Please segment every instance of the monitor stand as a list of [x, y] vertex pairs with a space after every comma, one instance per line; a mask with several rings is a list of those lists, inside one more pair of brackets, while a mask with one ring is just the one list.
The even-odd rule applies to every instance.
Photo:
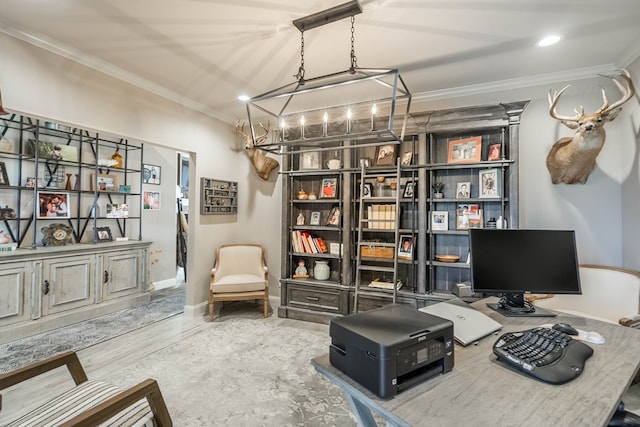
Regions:
[[524, 294], [520, 293], [507, 293], [502, 297], [498, 303], [487, 303], [487, 306], [501, 314], [507, 317], [554, 317], [557, 315], [552, 312], [535, 306], [524, 299]]

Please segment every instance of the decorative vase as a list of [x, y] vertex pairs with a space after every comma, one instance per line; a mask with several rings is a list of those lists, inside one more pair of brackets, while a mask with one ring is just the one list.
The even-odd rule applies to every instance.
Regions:
[[319, 260], [315, 262], [314, 271], [314, 278], [317, 280], [328, 280], [330, 276], [330, 268], [328, 264], [328, 261], [323, 261]]
[[70, 173], [66, 173], [66, 179], [65, 190], [70, 190], [72, 189], [71, 180], [71, 176], [74, 175]]
[[74, 189], [75, 190], [79, 190], [80, 188], [80, 183], [79, 174], [75, 174]]
[[116, 150], [111, 157], [112, 161], [112, 166], [115, 168], [122, 168], [123, 158], [123, 157], [119, 152], [119, 147], [117, 147]]

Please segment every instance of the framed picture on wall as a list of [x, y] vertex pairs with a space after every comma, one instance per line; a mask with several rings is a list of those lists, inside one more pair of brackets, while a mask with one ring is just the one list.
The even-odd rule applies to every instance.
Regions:
[[156, 165], [144, 164], [143, 169], [143, 184], [152, 184], [157, 185], [161, 184], [161, 167]]
[[69, 193], [63, 192], [54, 192], [38, 191], [39, 209], [37, 217], [40, 219], [48, 218], [65, 219], [71, 218], [70, 213]]
[[501, 179], [500, 170], [496, 168], [491, 168], [493, 169], [488, 169], [479, 171], [479, 184], [480, 188], [479, 195], [480, 198], [497, 198], [501, 197]]
[[481, 158], [481, 148], [482, 136], [474, 137], [449, 141], [448, 152], [448, 163], [475, 162], [479, 162]]
[[160, 210], [160, 192], [148, 191], [143, 191], [143, 210]]

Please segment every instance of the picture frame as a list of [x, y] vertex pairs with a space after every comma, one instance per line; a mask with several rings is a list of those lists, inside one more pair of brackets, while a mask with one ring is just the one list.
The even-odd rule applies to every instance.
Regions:
[[479, 162], [481, 158], [481, 151], [482, 139], [481, 135], [476, 137], [473, 137], [449, 141], [447, 163]]
[[448, 211], [431, 211], [431, 231], [444, 231], [448, 230]]
[[373, 197], [373, 184], [371, 183], [366, 183], [366, 181], [363, 185], [363, 192], [362, 197], [364, 198], [368, 198]]
[[52, 143], [54, 142], [37, 141], [33, 139], [29, 139], [25, 146], [25, 154], [31, 156], [35, 156], [36, 149], [35, 148], [37, 143], [38, 151], [38, 157], [42, 159], [48, 159], [58, 161], [78, 162], [79, 158], [78, 153], [78, 147], [71, 145]]
[[159, 210], [161, 206], [160, 201], [160, 191], [143, 191], [143, 210]]
[[321, 169], [321, 161], [320, 163], [321, 153], [318, 151], [307, 151], [300, 153], [299, 166], [300, 169]]
[[10, 185], [8, 176], [5, 163], [4, 162], [0, 162], [0, 185], [4, 186], [8, 186]]
[[487, 161], [496, 161], [500, 160], [502, 156], [501, 153], [501, 148], [502, 144], [500, 143], [497, 143], [489, 145], [487, 153]]
[[322, 178], [322, 185], [320, 194], [320, 198], [337, 198], [337, 177], [331, 178]]
[[337, 206], [333, 206], [328, 216], [326, 224], [328, 226], [339, 226], [340, 224], [341, 216], [341, 212], [340, 207], [336, 205]]
[[385, 145], [381, 145], [376, 147], [375, 160], [375, 166], [391, 166], [395, 165], [397, 145], [395, 144], [387, 144]]
[[130, 194], [131, 192], [131, 185], [120, 184], [118, 187], [118, 192], [121, 193]]
[[479, 170], [479, 198], [500, 198], [502, 186], [500, 170], [497, 168], [490, 168], [492, 169]]
[[311, 211], [310, 221], [310, 225], [320, 225], [321, 213], [322, 212], [316, 211], [312, 212]]
[[456, 197], [457, 199], [461, 199], [470, 198], [471, 196], [471, 182], [458, 182], [456, 188]]
[[413, 156], [413, 152], [411, 151], [407, 151], [409, 152], [404, 152], [401, 157], [401, 166], [409, 166], [412, 164]]
[[91, 174], [91, 190], [101, 192], [115, 192], [117, 187], [117, 176], [108, 174]]
[[25, 180], [24, 187], [27, 188], [38, 188], [42, 188], [44, 187], [43, 183], [42, 178], [38, 178], [36, 183], [36, 178], [34, 177], [27, 177]]
[[329, 242], [329, 253], [335, 255], [342, 255], [342, 243], [336, 242]]
[[128, 218], [128, 204], [107, 204], [106, 207], [107, 211], [106, 212], [106, 218]]
[[96, 230], [96, 241], [101, 242], [112, 241], [113, 239], [110, 227], [106, 226], [104, 227], [98, 227], [94, 230]]
[[398, 249], [398, 258], [408, 260], [413, 260], [414, 244], [414, 240], [413, 236], [409, 235], [400, 235], [400, 243]]
[[39, 209], [37, 215], [37, 219], [70, 219], [71, 217], [70, 213], [71, 209], [69, 198], [69, 193], [67, 192], [39, 191], [37, 195], [39, 202]]
[[457, 206], [456, 213], [456, 230], [467, 230], [471, 228], [482, 228], [482, 224], [483, 214], [482, 210], [479, 204], [462, 204]]
[[403, 194], [402, 198], [412, 198], [415, 196], [417, 188], [417, 183], [414, 181], [407, 181], [404, 187]]
[[146, 184], [161, 185], [161, 167], [157, 165], [147, 164], [143, 164], [143, 183]]

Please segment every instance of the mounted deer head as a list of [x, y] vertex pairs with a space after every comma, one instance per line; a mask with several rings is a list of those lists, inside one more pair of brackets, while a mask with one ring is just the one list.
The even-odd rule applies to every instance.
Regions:
[[[604, 127], [605, 123], [614, 120], [621, 111], [621, 106], [635, 95], [634, 85], [628, 72], [622, 68], [617, 76], [603, 76], [611, 79], [622, 93], [622, 98], [610, 105], [602, 88], [603, 106], [592, 114], [585, 114], [582, 105], [579, 112], [575, 110], [576, 116], [561, 116], [556, 113], [556, 106], [561, 95], [570, 85], [552, 94], [550, 89], [548, 97], [550, 115], [571, 129], [576, 129], [574, 136], [562, 138], [555, 143], [548, 154], [546, 162], [553, 184], [563, 182], [567, 184], [579, 183], [584, 184], [595, 167], [596, 163], [596, 158], [603, 146], [606, 138]], [[616, 77], [620, 78], [625, 84], [624, 86]]]
[[267, 157], [264, 150], [256, 147], [267, 139], [270, 131], [270, 123], [267, 123], [266, 127], [260, 122], [260, 127], [264, 130], [264, 134], [256, 137], [256, 144], [254, 145], [253, 139], [251, 133], [244, 133], [244, 122], [242, 125], [238, 122], [236, 126], [236, 132], [243, 136], [244, 140], [244, 147], [258, 176], [265, 181], [269, 179], [270, 173], [275, 169], [279, 168], [279, 162], [273, 158]]

